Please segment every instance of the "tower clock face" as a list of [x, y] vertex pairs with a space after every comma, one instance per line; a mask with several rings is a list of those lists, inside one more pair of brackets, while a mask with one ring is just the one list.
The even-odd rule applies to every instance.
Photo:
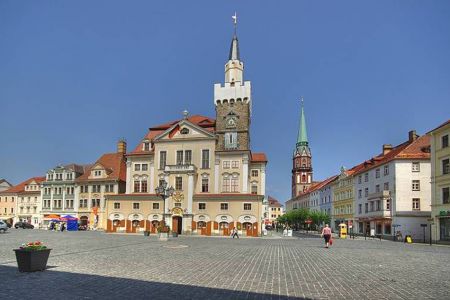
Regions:
[[226, 125], [226, 127], [229, 128], [235, 128], [236, 126], [236, 119], [235, 117], [231, 117], [227, 120]]

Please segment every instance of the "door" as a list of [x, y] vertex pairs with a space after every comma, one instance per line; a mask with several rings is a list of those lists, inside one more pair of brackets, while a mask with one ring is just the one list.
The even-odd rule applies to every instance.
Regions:
[[229, 231], [229, 226], [228, 222], [223, 222], [219, 223], [219, 232], [221, 232], [223, 236], [228, 236], [230, 234]]
[[207, 226], [206, 222], [202, 221], [199, 221], [197, 224], [197, 226], [198, 230], [201, 235], [207, 235]]
[[172, 231], [177, 233], [180, 234], [182, 233], [182, 217], [178, 216], [174, 216], [173, 218], [172, 216]]
[[242, 226], [243, 226], [243, 232], [245, 232], [246, 236], [252, 236], [252, 224], [248, 222], [244, 222]]

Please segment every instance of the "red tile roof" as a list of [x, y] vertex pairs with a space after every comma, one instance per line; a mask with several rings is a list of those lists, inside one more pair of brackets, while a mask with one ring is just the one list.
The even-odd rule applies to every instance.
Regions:
[[20, 193], [25, 191], [25, 186], [33, 181], [34, 181], [37, 183], [39, 183], [46, 180], [46, 179], [45, 175], [44, 177], [33, 177], [22, 182], [17, 185], [10, 188], [0, 193], [0, 194], [5, 193]]
[[77, 182], [82, 181], [90, 181], [89, 177], [91, 173], [91, 169], [96, 165], [99, 164], [103, 166], [107, 172], [108, 176], [107, 178], [113, 180], [119, 180], [126, 181], [126, 164], [125, 159], [122, 153], [108, 153], [102, 155], [99, 159], [86, 170], [83, 175], [79, 176], [76, 180]]
[[[127, 155], [144, 154], [149, 154], [153, 151], [143, 151], [143, 141], [146, 140], [153, 141], [155, 137], [161, 134], [179, 122], [184, 119], [180, 119], [174, 121], [162, 124], [156, 126], [150, 127], [148, 132], [142, 140], [133, 151], [132, 151]], [[205, 116], [198, 115], [195, 115], [188, 117], [187, 121], [188, 121], [210, 132], [215, 132], [215, 119], [210, 118]]]
[[271, 196], [268, 196], [268, 200], [270, 208], [271, 207], [283, 207], [283, 205], [276, 199]]
[[430, 145], [430, 135], [423, 135], [411, 141], [409, 140], [399, 145], [392, 148], [389, 152], [384, 155], [382, 153], [377, 156], [370, 159], [352, 168], [353, 172], [352, 175], [358, 174], [379, 166], [396, 159], [430, 159], [430, 153], [429, 149]]
[[252, 153], [251, 156], [251, 162], [268, 162], [267, 158], [265, 154], [266, 153]]

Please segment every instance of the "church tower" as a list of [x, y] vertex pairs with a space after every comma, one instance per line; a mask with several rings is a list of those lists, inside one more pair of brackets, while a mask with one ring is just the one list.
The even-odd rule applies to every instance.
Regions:
[[214, 84], [214, 99], [216, 111], [216, 133], [218, 137], [216, 151], [246, 151], [250, 150], [250, 128], [251, 106], [251, 85], [250, 81], [244, 81], [244, 65], [240, 58], [239, 45], [236, 30], [237, 20], [236, 15], [233, 16], [234, 22], [234, 34], [232, 40], [227, 63], [225, 65], [225, 80], [224, 85], [218, 84]]
[[292, 183], [292, 197], [298, 196], [301, 192], [305, 192], [311, 186], [313, 178], [313, 172], [311, 160], [311, 151], [309, 147], [308, 142], [306, 126], [306, 121], [304, 112], [303, 101], [303, 96], [302, 98], [301, 106], [300, 123], [297, 141], [293, 156]]

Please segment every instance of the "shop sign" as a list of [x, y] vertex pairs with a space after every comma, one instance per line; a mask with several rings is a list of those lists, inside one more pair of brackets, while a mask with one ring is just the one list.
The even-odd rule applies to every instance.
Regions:
[[444, 211], [445, 210], [441, 210], [439, 213], [439, 216], [450, 216], [450, 210]]

